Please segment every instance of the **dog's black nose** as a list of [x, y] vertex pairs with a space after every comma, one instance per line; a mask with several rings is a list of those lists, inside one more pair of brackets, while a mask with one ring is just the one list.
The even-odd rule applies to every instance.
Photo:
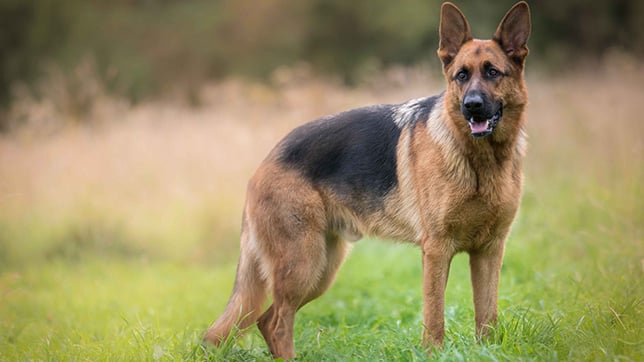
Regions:
[[472, 113], [477, 113], [483, 110], [484, 102], [482, 95], [478, 93], [469, 93], [464, 96], [463, 105], [466, 110]]

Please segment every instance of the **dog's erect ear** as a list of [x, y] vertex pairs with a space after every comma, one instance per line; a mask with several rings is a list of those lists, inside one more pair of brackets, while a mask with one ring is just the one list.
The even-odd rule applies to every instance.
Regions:
[[452, 3], [447, 2], [442, 5], [439, 29], [439, 35], [440, 37], [438, 53], [445, 69], [450, 64], [464, 43], [472, 39], [469, 25], [462, 12]]
[[529, 5], [526, 2], [522, 1], [513, 6], [506, 14], [500, 23], [494, 35], [493, 39], [500, 44], [502, 48], [513, 61], [520, 66], [523, 66], [525, 58], [528, 54], [527, 42], [530, 35], [531, 26]]

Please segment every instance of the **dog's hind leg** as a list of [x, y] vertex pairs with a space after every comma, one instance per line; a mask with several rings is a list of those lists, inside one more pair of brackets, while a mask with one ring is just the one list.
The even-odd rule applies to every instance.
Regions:
[[273, 288], [273, 303], [269, 308], [259, 319], [257, 323], [261, 333], [266, 341], [272, 354], [276, 358], [290, 359], [295, 357], [293, 338], [293, 328], [295, 314], [301, 305], [313, 299], [312, 296], [318, 293], [320, 281], [326, 278], [324, 274], [328, 264], [325, 248], [325, 239], [321, 234], [309, 233], [297, 245], [293, 245], [293, 249], [283, 250], [280, 258], [275, 260], [272, 276]]
[[[274, 302], [264, 314], [258, 319], [258, 326], [267, 343], [274, 357], [291, 358], [295, 356], [294, 352], [292, 332], [295, 312], [306, 304], [320, 296], [332, 285], [336, 274], [350, 248], [349, 243], [334, 235], [325, 237], [315, 237], [304, 243], [308, 244], [306, 258], [298, 258], [297, 266], [292, 263], [285, 269], [278, 268], [274, 276]], [[304, 271], [303, 275], [292, 271]]]
[[326, 264], [315, 287], [311, 290], [298, 307], [298, 310], [311, 301], [321, 296], [334, 282], [337, 272], [342, 264], [351, 247], [350, 243], [335, 235], [327, 235], [326, 240]]

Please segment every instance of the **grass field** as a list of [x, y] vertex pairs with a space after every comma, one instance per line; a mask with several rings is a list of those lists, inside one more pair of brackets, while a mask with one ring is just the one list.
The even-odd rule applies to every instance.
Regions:
[[[224, 307], [232, 287], [245, 182], [273, 144], [293, 126], [318, 116], [365, 104], [395, 102], [440, 91], [443, 82], [419, 69], [397, 72], [353, 90], [325, 81], [285, 82], [275, 89], [232, 81], [202, 89], [199, 108], [191, 108], [171, 99], [132, 107], [101, 95], [94, 101], [87, 126], [76, 126], [62, 119], [70, 115], [47, 101], [23, 103], [15, 113], [28, 120], [31, 126], [0, 137], [0, 360], [195, 360], [271, 360], [257, 329], [219, 349], [200, 346], [202, 333]], [[467, 256], [459, 255], [452, 265], [446, 303], [446, 346], [429, 357], [421, 347], [421, 253], [414, 247], [368, 240], [358, 242], [330, 291], [301, 310], [296, 320], [295, 342], [299, 360], [447, 360], [607, 360], [644, 361], [644, 124], [640, 116], [644, 77], [640, 64], [624, 64], [559, 76], [529, 73], [529, 151], [524, 199], [508, 244], [501, 278], [499, 323], [490, 342], [475, 343]]]

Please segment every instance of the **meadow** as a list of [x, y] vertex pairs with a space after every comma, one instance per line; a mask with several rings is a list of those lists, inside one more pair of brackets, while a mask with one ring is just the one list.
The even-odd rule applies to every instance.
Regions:
[[[132, 105], [93, 88], [85, 112], [74, 112], [75, 97], [53, 83], [51, 97], [20, 100], [9, 113], [27, 125], [0, 136], [0, 360], [135, 360], [242, 361], [271, 359], [256, 328], [218, 349], [200, 345], [202, 333], [223, 309], [231, 290], [238, 253], [238, 237], [246, 181], [272, 146], [294, 126], [323, 115], [374, 103], [395, 103], [442, 91], [444, 81], [422, 67], [394, 70], [352, 89], [333, 80], [312, 78], [305, 70], [281, 70], [274, 75], [272, 87], [232, 79], [198, 89], [190, 103], [173, 96]], [[458, 255], [451, 268], [446, 305], [446, 346], [428, 355], [421, 347], [421, 262], [419, 250], [411, 246], [372, 240], [359, 240], [328, 293], [303, 308], [296, 319], [295, 343], [299, 361], [351, 361], [355, 360], [450, 361], [582, 360], [643, 361], [644, 357], [644, 125], [640, 117], [644, 90], [644, 73], [640, 63], [625, 60], [548, 74], [537, 70], [527, 73], [530, 98], [528, 117], [530, 141], [523, 201], [508, 243], [501, 278], [499, 322], [489, 342], [476, 343], [467, 257]]]

